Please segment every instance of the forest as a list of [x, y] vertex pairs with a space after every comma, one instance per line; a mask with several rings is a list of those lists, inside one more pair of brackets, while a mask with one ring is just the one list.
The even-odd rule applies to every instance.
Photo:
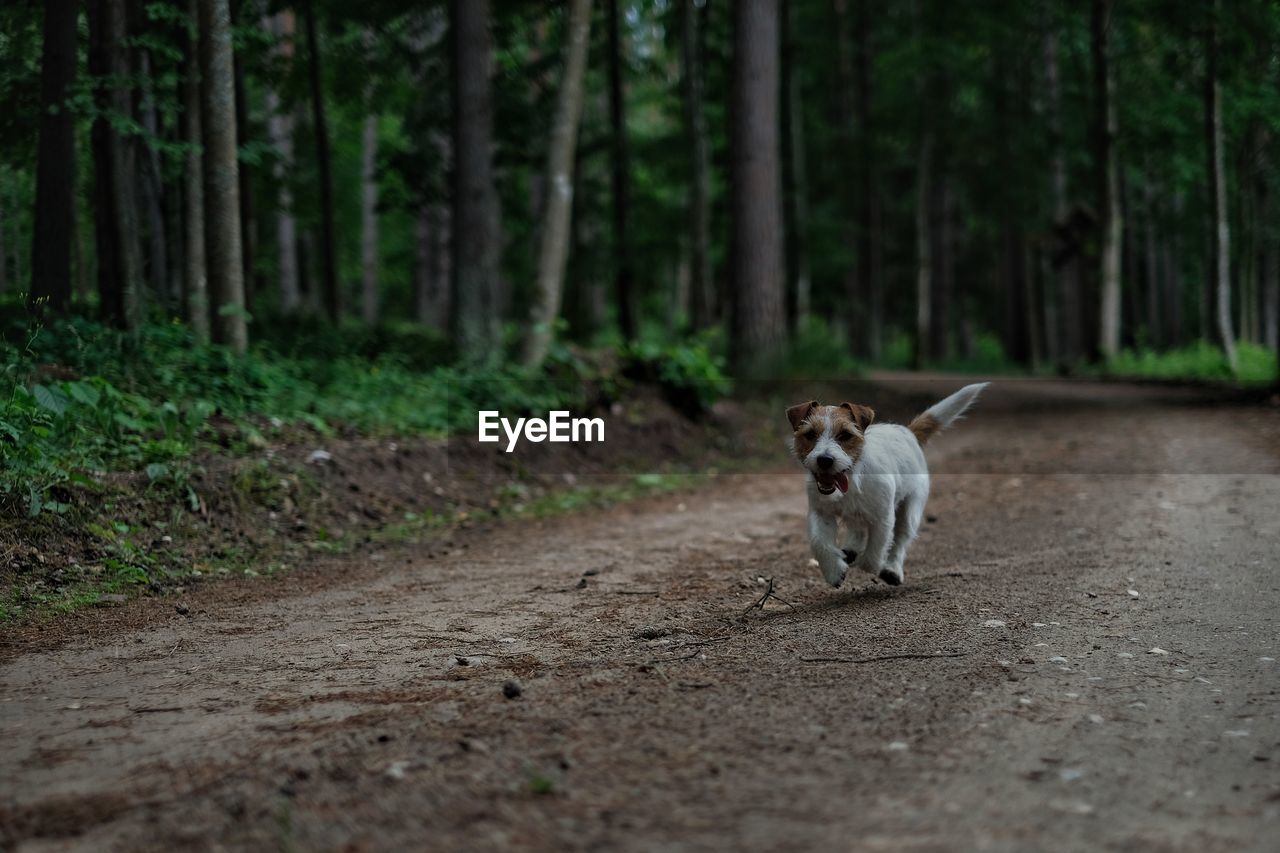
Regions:
[[1280, 123], [1280, 6], [1274, 2], [927, 0], [568, 0], [337, 3], [332, 0], [12, 0], [0, 12], [0, 314], [4, 332], [0, 440], [5, 495], [33, 510], [52, 487], [89, 468], [163, 464], [197, 442], [214, 414], [240, 420], [250, 441], [272, 419], [374, 431], [439, 433], [450, 425], [446, 396], [496, 395], [514, 409], [573, 392], [529, 382], [545, 376], [577, 384], [623, 371], [719, 395], [730, 377], [853, 375], [864, 367], [1274, 379], [1280, 292], [1276, 144]]

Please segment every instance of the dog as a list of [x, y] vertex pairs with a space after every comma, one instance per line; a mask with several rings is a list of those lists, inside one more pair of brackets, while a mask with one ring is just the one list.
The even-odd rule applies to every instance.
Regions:
[[[809, 547], [826, 581], [834, 588], [842, 585], [851, 564], [893, 586], [904, 582], [903, 562], [918, 530], [931, 485], [923, 447], [932, 436], [959, 420], [989, 383], [968, 385], [920, 414], [906, 426], [885, 423], [872, 425], [876, 414], [870, 407], [846, 402], [836, 406], [821, 406], [815, 400], [789, 407], [785, 412], [792, 428], [791, 450], [806, 470]], [[847, 532], [842, 546], [837, 544], [838, 524], [843, 520]]]

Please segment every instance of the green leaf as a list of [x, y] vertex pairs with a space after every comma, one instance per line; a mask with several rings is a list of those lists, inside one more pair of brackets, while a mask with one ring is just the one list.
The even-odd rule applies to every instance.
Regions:
[[60, 390], [43, 385], [37, 384], [31, 390], [38, 405], [56, 415], [60, 416], [65, 413], [67, 405], [67, 398]]
[[99, 391], [90, 384], [82, 381], [66, 383], [65, 388], [70, 397], [77, 402], [92, 407], [96, 407], [101, 397]]
[[163, 463], [152, 463], [146, 466], [145, 471], [150, 481], [154, 482], [167, 476], [169, 472], [168, 466]]

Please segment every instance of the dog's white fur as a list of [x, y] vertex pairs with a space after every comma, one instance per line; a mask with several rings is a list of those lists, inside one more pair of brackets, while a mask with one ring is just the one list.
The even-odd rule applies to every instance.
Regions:
[[[900, 584], [904, 578], [903, 561], [918, 531], [930, 488], [929, 472], [921, 443], [910, 428], [895, 424], [873, 424], [863, 431], [864, 440], [858, 459], [852, 459], [834, 436], [831, 412], [823, 416], [826, 427], [810, 452], [800, 461], [807, 470], [808, 532], [811, 551], [825, 579], [835, 588], [841, 585], [851, 564], [891, 584]], [[915, 422], [931, 417], [936, 424], [934, 431], [947, 428], [964, 414], [988, 383], [977, 383], [965, 387], [926, 410]], [[848, 493], [822, 494], [813, 475], [819, 472], [818, 457], [825, 455], [835, 458], [829, 471], [848, 473]], [[847, 530], [842, 547], [837, 545], [839, 522], [843, 521]]]

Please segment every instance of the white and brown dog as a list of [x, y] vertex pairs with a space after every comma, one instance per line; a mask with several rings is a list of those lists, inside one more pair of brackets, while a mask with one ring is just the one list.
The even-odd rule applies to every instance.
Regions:
[[[837, 588], [843, 582], [851, 564], [894, 586], [903, 582], [903, 563], [908, 549], [917, 534], [930, 488], [928, 468], [922, 448], [931, 436], [952, 424], [967, 410], [988, 383], [970, 384], [925, 411], [905, 426], [893, 424], [872, 424], [876, 413], [869, 407], [850, 403], [822, 407], [815, 400], [790, 407], [786, 413], [794, 432], [791, 449], [807, 470], [808, 530], [811, 551], [828, 583]], [[837, 545], [838, 524], [843, 521], [847, 530], [843, 545]]]

